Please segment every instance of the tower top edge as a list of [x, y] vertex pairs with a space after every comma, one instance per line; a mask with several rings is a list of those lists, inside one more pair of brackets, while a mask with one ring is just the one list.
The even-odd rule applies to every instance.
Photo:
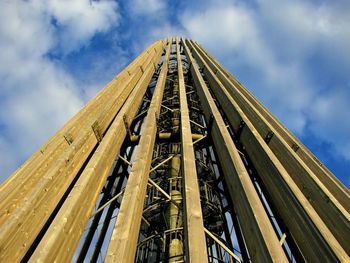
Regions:
[[161, 39], [159, 39], [159, 41], [164, 40], [169, 40], [169, 41], [173, 39], [175, 40], [177, 39], [181, 40], [181, 39], [189, 41], [193, 41], [195, 40], [184, 36], [167, 36]]

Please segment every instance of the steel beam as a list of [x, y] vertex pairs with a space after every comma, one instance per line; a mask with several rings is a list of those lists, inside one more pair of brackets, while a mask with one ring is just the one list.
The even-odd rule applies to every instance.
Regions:
[[233, 251], [226, 246], [221, 240], [208, 230], [206, 229], [204, 229], [206, 234], [209, 236], [225, 250], [228, 254], [238, 262], [241, 263], [242, 261], [237, 255], [233, 253]]

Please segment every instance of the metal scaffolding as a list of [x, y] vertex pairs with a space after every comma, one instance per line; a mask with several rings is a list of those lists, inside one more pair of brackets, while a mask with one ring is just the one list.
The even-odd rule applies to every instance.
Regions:
[[102, 90], [78, 113], [0, 186], [0, 262], [8, 262], [156, 262], [350, 262], [350, 194], [348, 189], [295, 137], [244, 87], [195, 41], [182, 38], [159, 40], [149, 47]]

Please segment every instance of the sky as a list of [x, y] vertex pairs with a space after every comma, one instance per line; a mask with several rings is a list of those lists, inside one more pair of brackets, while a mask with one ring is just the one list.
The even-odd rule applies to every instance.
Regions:
[[111, 1], [73, 0], [0, 0], [0, 81], [0, 183], [4, 180], [66, 122], [119, 72], [150, 44], [158, 39], [173, 36], [182, 36], [196, 40], [241, 82], [335, 174], [346, 186], [350, 187], [350, 71], [350, 0], [230, 0], [175, 1], [145, 0]]

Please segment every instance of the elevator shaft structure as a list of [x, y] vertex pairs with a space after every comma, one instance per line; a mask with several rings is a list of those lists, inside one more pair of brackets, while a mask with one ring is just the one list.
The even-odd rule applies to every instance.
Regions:
[[174, 38], [157, 41], [150, 46], [102, 90], [78, 113], [0, 186], [0, 262], [179, 262], [350, 262], [350, 191], [237, 80], [227, 71], [198, 43], [190, 39]]

